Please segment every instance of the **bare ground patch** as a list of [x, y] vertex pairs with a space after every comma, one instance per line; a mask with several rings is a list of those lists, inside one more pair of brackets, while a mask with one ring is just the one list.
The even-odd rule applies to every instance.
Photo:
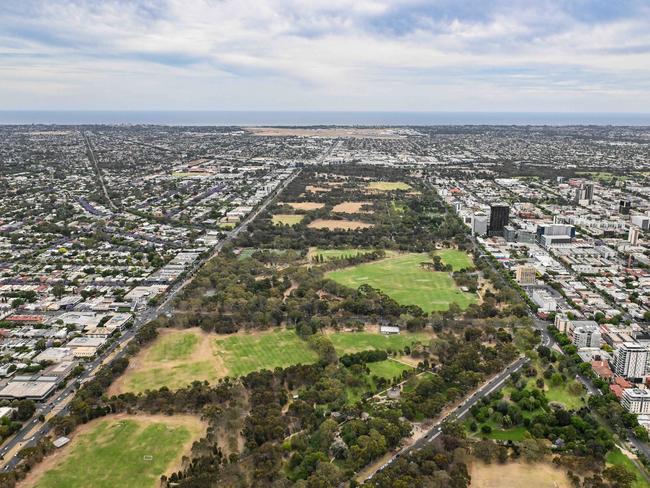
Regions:
[[281, 205], [286, 205], [291, 207], [296, 210], [303, 210], [308, 211], [315, 210], [323, 208], [326, 204], [315, 202], [285, 202]]
[[354, 202], [349, 201], [340, 203], [333, 207], [333, 212], [346, 213], [372, 213], [372, 210], [363, 210], [363, 207], [373, 203], [368, 201]]
[[308, 185], [305, 187], [305, 191], [315, 193], [324, 192], [328, 192], [332, 189], [330, 188], [319, 186]]
[[340, 220], [318, 219], [308, 224], [308, 227], [316, 229], [324, 229], [333, 230], [337, 229], [348, 230], [352, 230], [363, 229], [373, 227], [373, 224], [358, 221]]
[[570, 488], [571, 485], [567, 476], [564, 472], [547, 463], [527, 463], [519, 461], [502, 464], [492, 464], [488, 465], [475, 461], [470, 464], [471, 488], [518, 488], [524, 486], [539, 488]]

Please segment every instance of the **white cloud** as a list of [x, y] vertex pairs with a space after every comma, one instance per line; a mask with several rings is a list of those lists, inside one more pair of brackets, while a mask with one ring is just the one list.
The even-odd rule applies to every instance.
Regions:
[[170, 1], [166, 3], [115, 1], [85, 2], [70, 1], [18, 3], [0, 15], [0, 105], [7, 108], [255, 109], [422, 110], [562, 110], [569, 103], [590, 111], [650, 111], [650, 24], [643, 8], [618, 19], [585, 22], [567, 13], [559, 2], [544, 2], [533, 8], [498, 4], [484, 15], [438, 14], [431, 2], [320, 0], [311, 2], [274, 0]]

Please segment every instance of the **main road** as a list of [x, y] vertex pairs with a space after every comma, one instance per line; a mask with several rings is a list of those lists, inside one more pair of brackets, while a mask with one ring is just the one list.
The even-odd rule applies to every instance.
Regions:
[[460, 420], [469, 412], [471, 408], [485, 397], [502, 388], [510, 375], [515, 372], [520, 370], [530, 360], [525, 357], [520, 357], [494, 376], [471, 395], [466, 398], [457, 406], [455, 410], [440, 419], [433, 425], [429, 431], [412, 444], [396, 452], [391, 459], [381, 466], [373, 473], [366, 477], [366, 480], [370, 480], [378, 472], [389, 466], [402, 457], [418, 451], [437, 438], [442, 432], [442, 424], [447, 421]]
[[[298, 168], [274, 190], [264, 201], [221, 241], [216, 244], [209, 255], [196, 261], [187, 272], [183, 280], [173, 285], [166, 293], [163, 302], [156, 306], [149, 306], [137, 316], [132, 327], [128, 329], [100, 355], [89, 362], [84, 364], [85, 370], [79, 377], [57, 392], [54, 396], [38, 405], [33, 417], [24, 423], [20, 430], [0, 448], [0, 459], [5, 460], [3, 470], [14, 469], [20, 460], [17, 455], [20, 450], [34, 445], [51, 431], [51, 426], [48, 420], [53, 416], [64, 415], [68, 412], [68, 404], [73, 397], [78, 385], [93, 378], [101, 365], [105, 362], [123, 357], [126, 353], [126, 345], [134, 336], [142, 325], [162, 315], [166, 315], [172, 312], [174, 299], [183, 288], [192, 281], [199, 269], [208, 261], [217, 255], [227, 243], [232, 241], [247, 229], [248, 225], [275, 200], [278, 194], [284, 190], [288, 184], [296, 178], [302, 170]], [[45, 423], [38, 420], [42, 416], [47, 417]]]

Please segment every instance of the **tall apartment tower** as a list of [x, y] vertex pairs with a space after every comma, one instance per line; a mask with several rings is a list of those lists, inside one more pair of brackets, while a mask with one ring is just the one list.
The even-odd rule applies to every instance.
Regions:
[[641, 378], [646, 377], [648, 357], [649, 352], [647, 347], [637, 343], [631, 342], [624, 342], [615, 352], [613, 362], [613, 369], [615, 374], [628, 378]]
[[637, 245], [639, 237], [640, 232], [640, 228], [636, 226], [630, 226], [628, 236], [628, 242], [632, 245]]
[[594, 194], [594, 183], [584, 183], [578, 188], [576, 188], [575, 197], [575, 203], [578, 203], [586, 201], [590, 204], [592, 203]]
[[500, 204], [496, 205], [491, 205], [490, 210], [490, 220], [489, 225], [488, 232], [490, 236], [499, 235], [497, 236], [502, 236], [504, 231], [504, 227], [508, 224], [509, 219], [509, 215], [510, 209], [508, 205], [504, 204]]
[[619, 213], [622, 215], [629, 215], [631, 210], [631, 201], [627, 199], [623, 199], [619, 201]]

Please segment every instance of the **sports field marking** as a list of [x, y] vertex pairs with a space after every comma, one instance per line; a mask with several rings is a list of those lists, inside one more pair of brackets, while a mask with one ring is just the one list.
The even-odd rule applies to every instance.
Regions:
[[159, 485], [160, 476], [179, 469], [182, 456], [188, 454], [193, 442], [205, 432], [206, 426], [199, 418], [185, 415], [164, 416], [160, 415], [144, 415], [130, 416], [123, 414], [94, 420], [77, 428], [71, 442], [35, 466], [26, 479], [20, 485], [24, 487], [55, 488], [112, 488], [117, 486], [127, 488], [153, 488]]

